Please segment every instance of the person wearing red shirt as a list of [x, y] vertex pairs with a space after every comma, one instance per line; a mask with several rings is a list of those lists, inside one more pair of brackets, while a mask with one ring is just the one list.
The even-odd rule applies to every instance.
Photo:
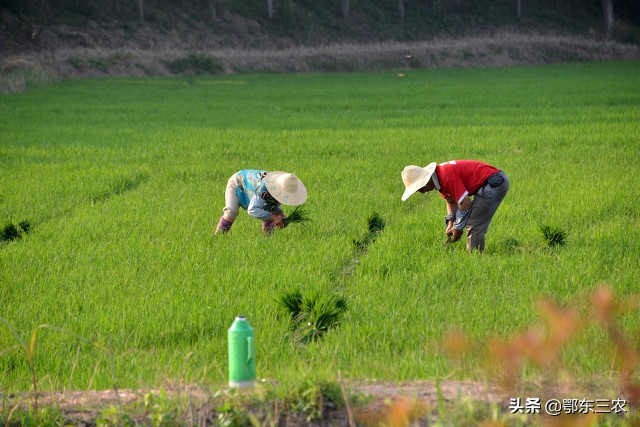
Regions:
[[447, 242], [457, 242], [462, 235], [462, 230], [466, 228], [467, 236], [467, 247], [469, 251], [478, 250], [483, 251], [485, 246], [485, 235], [496, 211], [510, 188], [509, 180], [504, 172], [486, 163], [474, 160], [454, 160], [439, 164], [434, 162], [423, 168], [415, 165], [406, 166], [402, 172], [402, 178], [405, 185], [405, 191], [402, 197], [403, 202], [416, 192], [425, 193], [436, 189], [440, 192], [446, 203], [447, 213], [445, 218]]

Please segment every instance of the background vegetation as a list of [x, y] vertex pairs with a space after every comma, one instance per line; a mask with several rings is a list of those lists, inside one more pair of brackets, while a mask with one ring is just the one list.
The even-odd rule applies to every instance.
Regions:
[[[313, 45], [349, 41], [367, 42], [397, 40], [419, 40], [484, 33], [507, 29], [517, 29], [524, 32], [603, 35], [614, 36], [618, 41], [635, 43], [639, 42], [637, 27], [640, 23], [640, 5], [632, 0], [484, 0], [480, 1], [458, 0], [390, 0], [383, 2], [367, 0], [337, 0], [320, 2], [311, 0], [183, 0], [176, 2], [165, 0], [127, 0], [111, 1], [95, 0], [79, 2], [74, 0], [1, 0], [0, 29], [8, 42], [2, 50], [10, 50], [14, 44], [20, 49], [42, 48], [39, 38], [47, 39], [63, 25], [77, 29], [66, 33], [60, 42], [75, 46], [83, 40], [82, 33], [101, 27], [107, 32], [125, 31], [142, 46], [149, 47], [148, 34], [135, 32], [140, 27], [166, 34], [201, 32], [201, 44], [217, 40], [217, 47], [295, 44]], [[613, 9], [611, 23], [604, 19], [606, 4]]]

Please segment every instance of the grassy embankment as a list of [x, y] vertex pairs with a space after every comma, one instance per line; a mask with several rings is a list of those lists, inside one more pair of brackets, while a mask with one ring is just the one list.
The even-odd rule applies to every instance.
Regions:
[[[38, 325], [47, 324], [66, 330], [39, 329], [34, 360], [40, 390], [103, 388], [151, 386], [162, 383], [226, 383], [226, 331], [237, 314], [244, 313], [256, 330], [258, 377], [286, 381], [309, 375], [334, 378], [339, 369], [350, 379], [404, 380], [447, 376], [483, 378], [482, 356], [456, 367], [438, 349], [446, 332], [459, 327], [475, 341], [507, 336], [538, 320], [535, 302], [540, 296], [577, 307], [584, 314], [583, 300], [604, 281], [620, 296], [638, 293], [639, 209], [632, 196], [640, 183], [638, 165], [639, 63], [607, 63], [485, 70], [442, 70], [361, 74], [251, 75], [188, 79], [114, 79], [75, 81], [0, 98], [0, 221], [31, 224], [20, 239], [0, 243], [0, 300], [2, 317], [27, 340]], [[478, 158], [506, 170], [513, 186], [491, 227], [485, 255], [467, 255], [462, 243], [443, 248], [443, 202], [435, 193], [401, 202], [403, 166], [459, 158]], [[224, 204], [224, 187], [229, 175], [245, 167], [295, 172], [310, 191], [307, 206], [314, 219], [308, 228], [292, 226], [268, 238], [261, 236], [259, 222], [242, 213], [229, 236], [215, 237], [211, 234]], [[290, 341], [287, 315], [278, 303], [278, 294], [299, 287], [304, 294], [341, 295], [349, 305], [341, 324], [319, 341], [301, 346]], [[563, 353], [563, 368], [580, 378], [608, 379], [614, 377], [611, 345], [602, 330], [587, 327]], [[31, 386], [28, 361], [8, 327], [0, 328], [0, 392], [27, 391]], [[377, 211], [385, 221], [384, 231], [362, 253], [353, 244], [367, 232], [367, 218]], [[566, 246], [547, 248], [539, 230], [541, 224], [556, 225], [569, 232]], [[621, 318], [623, 330], [637, 335], [640, 323], [636, 311]]]

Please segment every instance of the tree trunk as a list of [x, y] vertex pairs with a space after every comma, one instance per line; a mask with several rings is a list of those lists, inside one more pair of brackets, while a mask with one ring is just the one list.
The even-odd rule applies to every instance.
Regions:
[[138, 7], [139, 17], [141, 21], [144, 21], [144, 0], [136, 0], [137, 5]]
[[349, 0], [341, 0], [342, 8], [342, 14], [343, 18], [347, 18], [347, 17], [349, 13]]
[[607, 36], [611, 35], [613, 30], [615, 19], [614, 11], [613, 6], [613, 0], [602, 0], [602, 4], [603, 12], [604, 17], [605, 29]]
[[210, 0], [208, 1], [209, 9], [211, 14], [212, 20], [216, 21], [217, 17], [216, 4], [216, 0]]
[[405, 16], [404, 0], [398, 0], [398, 8], [399, 16], [401, 20], [404, 20]]
[[517, 18], [519, 19], [521, 16], [521, 0], [517, 0]]
[[271, 20], [273, 16], [274, 11], [273, 8], [273, 0], [267, 0], [267, 4], [268, 18]]

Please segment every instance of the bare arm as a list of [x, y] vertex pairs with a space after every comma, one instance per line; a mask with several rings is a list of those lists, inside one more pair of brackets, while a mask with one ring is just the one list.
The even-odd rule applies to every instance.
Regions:
[[468, 195], [465, 195], [459, 205], [455, 199], [450, 195], [445, 195], [445, 199], [447, 207], [447, 212], [450, 213], [455, 214], [459, 208], [462, 211], [468, 211], [471, 207], [472, 202]]
[[[468, 212], [471, 207], [472, 203], [471, 199], [466, 195], [462, 200], [459, 205], [449, 194], [445, 198], [447, 209], [448, 214], [452, 214], [455, 215], [458, 210], [461, 212]], [[459, 230], [454, 229], [454, 220], [448, 220], [446, 229], [445, 233], [452, 240], [449, 240], [453, 242], [458, 241], [462, 234], [463, 233]]]
[[471, 208], [472, 202], [468, 195], [466, 195], [459, 205], [459, 209], [462, 211], [467, 211]]

